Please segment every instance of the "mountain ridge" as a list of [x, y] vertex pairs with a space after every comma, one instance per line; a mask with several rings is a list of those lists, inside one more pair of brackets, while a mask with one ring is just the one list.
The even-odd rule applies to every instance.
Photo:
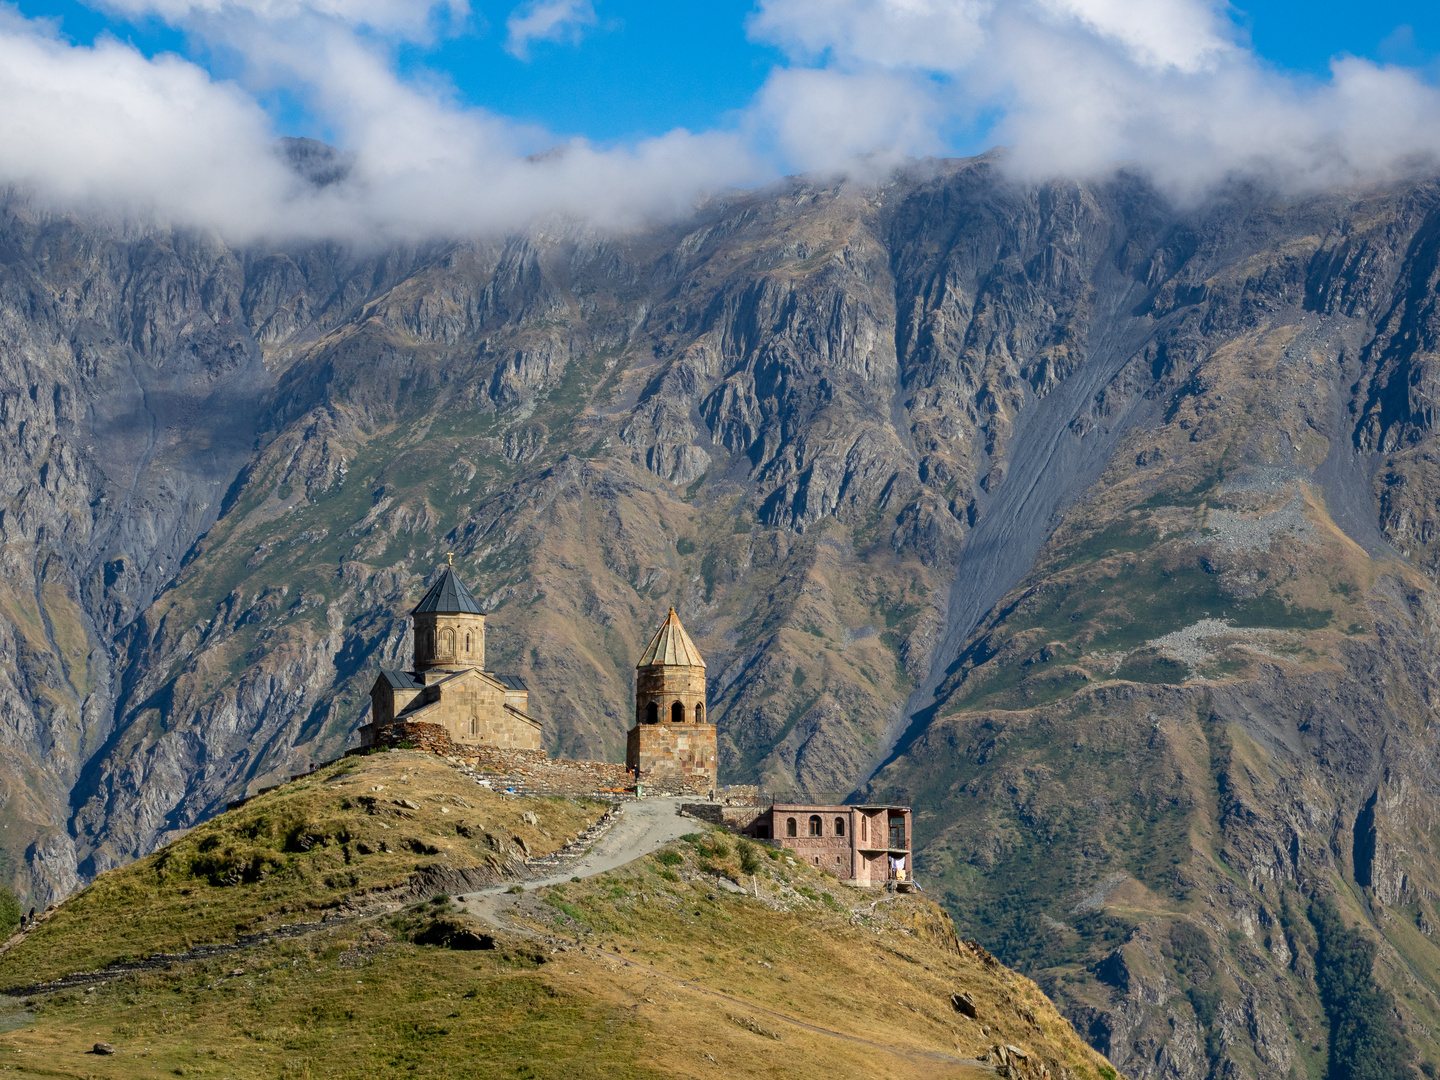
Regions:
[[[6, 204], [0, 308], [12, 342], [1, 355], [7, 499], [0, 522], [11, 567], [0, 672], [9, 683], [2, 870], [37, 899], [56, 896], [184, 831], [248, 789], [339, 752], [362, 719], [369, 672], [409, 655], [403, 617], [449, 550], [491, 618], [494, 661], [525, 677], [554, 753], [618, 760], [628, 717], [630, 668], [668, 604], [676, 605], [707, 660], [724, 777], [788, 789], [908, 794], [931, 838], [921, 856], [962, 929], [1035, 978], [1135, 1077], [1306, 1073], [1310, 1033], [1327, 1029], [1319, 999], [1301, 976], [1304, 943], [1280, 933], [1282, 882], [1329, 895], [1381, 941], [1376, 977], [1396, 989], [1409, 1036], [1428, 1053], [1440, 1009], [1428, 984], [1434, 846], [1419, 824], [1437, 797], [1429, 770], [1437, 474], [1430, 417], [1439, 209], [1433, 180], [1288, 198], [1240, 185], [1192, 207], [1174, 207], [1139, 177], [1020, 185], [988, 158], [919, 164], [873, 186], [800, 179], [706, 204], [692, 220], [614, 235], [572, 225], [504, 238], [350, 252], [333, 245], [229, 247], [197, 234], [115, 230]], [[170, 442], [109, 453], [163, 414], [115, 425], [119, 370], [175, 385]], [[1195, 983], [1164, 950], [1200, 903], [1212, 963]], [[1120, 872], [1130, 885], [1082, 919], [1070, 910]], [[1178, 1023], [1195, 1034], [1186, 1052], [1156, 1058], [1157, 1033]], [[1354, 827], [1367, 812], [1374, 856], [1356, 876]], [[201, 449], [237, 467], [221, 500]], [[1063, 832], [1083, 858], [1036, 869]]]

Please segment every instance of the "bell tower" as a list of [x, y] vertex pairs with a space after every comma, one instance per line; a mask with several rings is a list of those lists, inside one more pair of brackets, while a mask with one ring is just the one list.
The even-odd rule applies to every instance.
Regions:
[[428, 672], [441, 676], [470, 668], [485, 669], [485, 616], [478, 603], [449, 565], [411, 613], [414, 643], [414, 672], [429, 683]]
[[673, 606], [637, 664], [635, 722], [627, 740], [627, 767], [642, 782], [667, 781], [685, 790], [713, 790], [717, 781], [717, 735], [706, 714], [706, 665], [681, 622]]

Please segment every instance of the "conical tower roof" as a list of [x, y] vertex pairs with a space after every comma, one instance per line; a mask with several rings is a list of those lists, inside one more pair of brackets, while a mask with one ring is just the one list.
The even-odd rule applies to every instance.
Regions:
[[460, 580], [451, 567], [447, 566], [440, 577], [432, 586], [411, 613], [447, 613], [485, 614], [479, 604]]
[[637, 664], [637, 668], [660, 665], [693, 666], [706, 667], [702, 657], [680, 621], [675, 609], [671, 607], [667, 616]]

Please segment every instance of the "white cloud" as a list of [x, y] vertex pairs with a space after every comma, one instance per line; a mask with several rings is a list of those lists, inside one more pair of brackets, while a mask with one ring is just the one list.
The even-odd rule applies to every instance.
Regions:
[[984, 38], [982, 23], [995, 6], [995, 0], [763, 0], [747, 25], [752, 36], [781, 46], [794, 60], [809, 61], [828, 59], [843, 70], [868, 65], [895, 69], [912, 68], [954, 72], [972, 61]]
[[802, 171], [831, 171], [862, 155], [871, 155], [870, 167], [895, 163], [903, 157], [940, 152], [944, 147], [935, 130], [942, 113], [923, 82], [909, 74], [879, 71], [850, 74], [816, 69], [789, 69], [774, 71], [761, 90], [754, 107], [754, 118], [782, 150], [788, 165]]
[[[109, 40], [87, 49], [55, 39], [48, 25], [0, 14], [0, 182], [32, 189], [50, 203], [108, 209], [219, 229], [236, 240], [272, 235], [389, 239], [502, 231], [539, 216], [573, 215], [616, 227], [685, 212], [707, 188], [763, 180], [767, 174], [747, 145], [734, 134], [675, 132], [615, 150], [598, 150], [582, 140], [561, 141], [483, 110], [458, 108], [444, 96], [400, 79], [383, 52], [331, 19], [287, 21], [271, 31], [248, 11], [222, 15], [229, 35], [264, 79], [299, 85], [335, 128], [351, 159], [346, 180], [318, 189], [298, 178], [275, 153], [276, 132], [255, 99], [236, 84], [214, 81], [203, 69], [177, 56], [148, 60], [128, 45]], [[557, 148], [532, 161], [536, 146]]]
[[[878, 79], [904, 77], [886, 102], [895, 146], [922, 146], [941, 141], [947, 124], [985, 108], [999, 111], [994, 137], [1011, 146], [1010, 166], [1022, 176], [1093, 175], [1122, 162], [1145, 169], [1175, 194], [1194, 195], [1236, 173], [1258, 174], [1293, 188], [1388, 177], [1440, 159], [1440, 93], [1411, 70], [1350, 59], [1335, 62], [1329, 82], [1309, 83], [1284, 78], [1239, 44], [1220, 0], [763, 0], [750, 33], [785, 49], [795, 60], [827, 75], [834, 102], [864, 97]], [[791, 71], [787, 82], [772, 78], [761, 100], [767, 115], [782, 117], [815, 112], [814, 81]], [[802, 162], [815, 162], [819, 139], [802, 124], [776, 122], [776, 138]], [[837, 162], [850, 150], [845, 139], [835, 139]], [[869, 130], [870, 119], [862, 111], [855, 131]]]
[[1186, 74], [1211, 68], [1232, 49], [1231, 35], [1225, 33], [1225, 21], [1213, 6], [1199, 0], [1042, 0], [1042, 6], [1056, 16], [1073, 18], [1088, 30], [1103, 38], [1120, 43], [1141, 66], [1156, 68], [1173, 68]]
[[[465, 0], [107, 0], [137, 14], [156, 14], [237, 60], [237, 82], [223, 82], [179, 56], [148, 58], [114, 39], [79, 48], [56, 37], [51, 27], [0, 6], [0, 184], [21, 185], [56, 203], [146, 214], [218, 229], [239, 240], [261, 234], [390, 238], [509, 229], [540, 215], [576, 215], [614, 226], [686, 211], [706, 190], [762, 182], [789, 168], [870, 177], [905, 155], [946, 152], [947, 132], [985, 111], [997, 116], [995, 138], [1011, 146], [1007, 161], [1018, 176], [1097, 175], [1123, 161], [1147, 170], [1175, 195], [1195, 195], [1236, 173], [1257, 174], [1292, 188], [1383, 178], [1440, 162], [1440, 93], [1414, 70], [1351, 58], [1335, 62], [1330, 80], [1290, 81], [1238, 42], [1219, 0], [763, 0], [749, 24], [750, 34], [779, 46], [791, 59], [774, 70], [732, 129], [668, 134], [608, 149], [554, 135], [457, 102], [444, 84], [400, 75], [393, 45], [443, 33], [467, 15]], [[256, 96], [278, 86], [298, 97], [331, 130], [351, 165], [347, 179], [319, 189], [300, 180], [274, 153], [276, 132]], [[512, 47], [568, 34], [595, 14], [589, 3], [569, 0], [517, 8], [510, 25]]]
[[9, 15], [0, 20], [0, 178], [62, 203], [114, 207], [135, 213], [162, 208], [183, 218], [230, 227], [270, 215], [272, 208], [292, 195], [299, 186], [270, 150], [273, 140], [269, 120], [253, 99], [235, 87], [213, 82], [202, 70], [174, 56], [149, 60], [116, 41], [102, 41], [93, 48], [77, 48], [46, 34], [46, 27]]
[[529, 0], [512, 11], [507, 21], [506, 51], [521, 59], [528, 59], [529, 47], [532, 41], [578, 41], [583, 29], [597, 22], [592, 0]]
[[[209, 24], [211, 37], [219, 36], [239, 25], [276, 25], [318, 20], [375, 31], [406, 40], [429, 39], [434, 18], [441, 16], [453, 24], [460, 24], [470, 12], [467, 0], [95, 0], [97, 6], [129, 16], [156, 16], [173, 25]], [[235, 43], [243, 47], [243, 40]]]

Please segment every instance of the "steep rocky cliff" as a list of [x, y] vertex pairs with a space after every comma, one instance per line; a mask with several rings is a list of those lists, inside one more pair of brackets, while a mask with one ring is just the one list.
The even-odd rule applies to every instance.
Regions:
[[404, 613], [448, 551], [491, 612], [493, 666], [524, 674], [555, 753], [620, 757], [633, 661], [668, 603], [677, 605], [708, 661], [725, 779], [842, 795], [858, 787], [913, 799], [921, 816], [921, 868], [965, 930], [1040, 981], [1128, 1076], [1302, 1075], [1324, 1066], [1325, 1018], [1313, 986], [1306, 897], [1330, 893], [1383, 941], [1378, 970], [1423, 1055], [1440, 1020], [1434, 753], [1440, 467], [1430, 401], [1439, 318], [1440, 187], [1429, 181], [1290, 199], [1239, 186], [1195, 207], [1173, 207], [1137, 177], [1022, 187], [986, 159], [917, 165], [878, 188], [798, 181], [702, 205], [691, 219], [618, 236], [561, 220], [506, 238], [370, 251], [323, 245], [234, 249], [206, 235], [56, 216], [9, 196], [0, 221], [0, 415], [5, 614], [0, 651], [4, 873], [38, 903], [149, 850], [258, 784], [339, 752], [362, 721], [374, 668], [408, 656]]

